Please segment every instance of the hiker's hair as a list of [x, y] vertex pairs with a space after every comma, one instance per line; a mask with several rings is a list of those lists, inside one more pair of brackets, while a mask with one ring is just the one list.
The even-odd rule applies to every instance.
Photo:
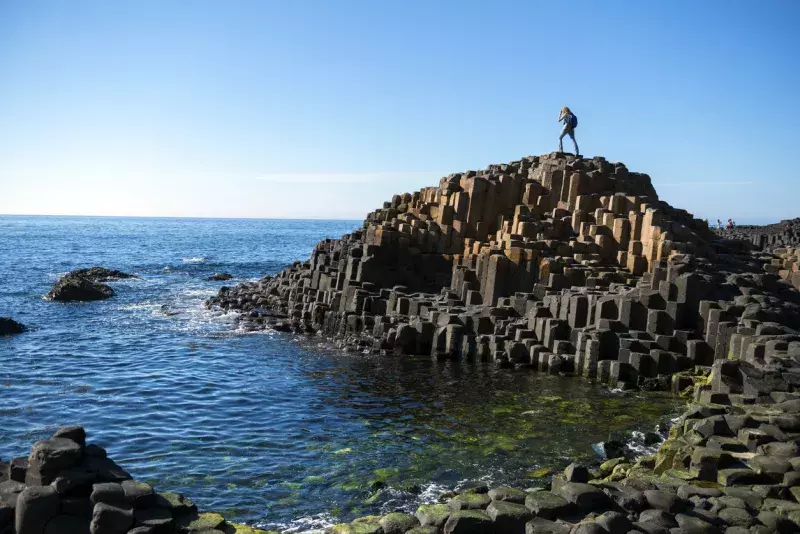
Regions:
[[561, 109], [562, 113], [572, 114], [570, 113], [572, 113], [568, 106], [566, 106]]

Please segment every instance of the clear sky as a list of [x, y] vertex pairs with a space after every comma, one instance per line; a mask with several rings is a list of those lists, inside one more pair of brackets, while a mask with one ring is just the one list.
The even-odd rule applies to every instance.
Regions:
[[557, 146], [559, 108], [568, 104], [581, 119], [577, 134], [583, 154], [627, 163], [628, 169], [650, 173], [662, 199], [708, 219], [733, 217], [738, 223], [765, 222], [800, 216], [800, 172], [794, 159], [800, 89], [800, 3], [796, 1], [586, 1], [244, 1], [0, 0], [0, 213], [297, 218], [361, 218], [394, 194], [436, 184], [440, 175], [553, 151]]

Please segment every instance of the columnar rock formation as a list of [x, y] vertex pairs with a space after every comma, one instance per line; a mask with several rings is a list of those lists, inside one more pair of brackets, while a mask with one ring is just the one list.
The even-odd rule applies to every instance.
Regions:
[[446, 176], [438, 186], [398, 196], [368, 216], [362, 228], [340, 239], [319, 242], [308, 262], [297, 262], [276, 276], [222, 290], [209, 304], [243, 311], [247, 328], [271, 327], [299, 332], [320, 332], [349, 347], [367, 351], [419, 354], [490, 361], [502, 366], [532, 367], [542, 371], [578, 374], [625, 386], [682, 390], [693, 384], [696, 366], [710, 366], [714, 360], [766, 349], [767, 335], [795, 335], [799, 297], [772, 272], [773, 257], [754, 256], [744, 243], [720, 241], [704, 222], [659, 200], [647, 176], [598, 158], [586, 160], [558, 153]]
[[49, 439], [39, 441], [34, 444], [28, 457], [15, 458], [7, 463], [0, 461], [0, 534], [153, 534], [166, 533], [249, 534], [269, 534], [264, 531], [241, 525], [226, 522], [218, 513], [198, 513], [197, 507], [187, 498], [177, 493], [156, 493], [150, 485], [136, 481], [122, 468], [107, 456], [105, 448], [85, 443], [86, 433], [81, 426], [61, 428]]

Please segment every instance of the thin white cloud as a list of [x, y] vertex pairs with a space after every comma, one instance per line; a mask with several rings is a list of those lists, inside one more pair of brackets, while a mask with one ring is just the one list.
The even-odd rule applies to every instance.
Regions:
[[364, 183], [385, 180], [395, 180], [403, 178], [410, 178], [440, 176], [446, 175], [435, 171], [412, 171], [408, 172], [398, 171], [382, 171], [378, 172], [340, 173], [264, 173], [255, 177], [256, 180], [274, 183], [297, 184], [328, 184], [351, 183]]
[[658, 187], [672, 187], [695, 186], [717, 186], [721, 185], [728, 186], [753, 185], [757, 182], [751, 181], [694, 181], [690, 182], [666, 183], [654, 183]]

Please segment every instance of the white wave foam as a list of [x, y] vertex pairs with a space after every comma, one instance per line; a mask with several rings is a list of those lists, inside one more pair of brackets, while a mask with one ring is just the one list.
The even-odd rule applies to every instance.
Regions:
[[284, 524], [264, 523], [260, 524], [256, 523], [256, 528], [276, 528], [285, 534], [322, 534], [325, 528], [336, 524], [335, 518], [328, 512], [299, 518]]
[[207, 260], [206, 259], [205, 257], [192, 257], [188, 258], [182, 258], [183, 263], [203, 263]]

